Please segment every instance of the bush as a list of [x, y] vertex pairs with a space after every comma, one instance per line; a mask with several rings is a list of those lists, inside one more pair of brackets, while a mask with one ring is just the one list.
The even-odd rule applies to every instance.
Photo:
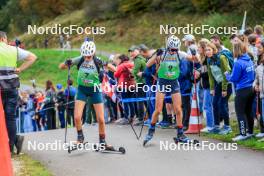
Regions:
[[119, 1], [117, 0], [96, 0], [98, 1], [89, 0], [84, 3], [84, 7], [86, 18], [87, 16], [87, 21], [102, 19], [105, 19], [109, 17], [115, 13], [116, 13]]

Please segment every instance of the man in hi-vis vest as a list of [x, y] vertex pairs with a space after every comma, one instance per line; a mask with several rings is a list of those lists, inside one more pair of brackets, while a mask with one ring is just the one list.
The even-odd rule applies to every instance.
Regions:
[[[6, 124], [9, 139], [10, 151], [13, 152], [14, 144], [17, 149], [17, 154], [19, 154], [21, 150], [23, 141], [23, 136], [18, 136], [16, 129], [16, 110], [18, 98], [18, 89], [20, 85], [19, 78], [18, 74], [26, 69], [34, 63], [36, 59], [36, 56], [28, 51], [22, 49], [17, 47], [11, 46], [7, 44], [7, 37], [5, 32], [0, 31], [0, 85], [1, 97], [5, 114]], [[17, 61], [24, 61], [20, 67], [17, 67]]]

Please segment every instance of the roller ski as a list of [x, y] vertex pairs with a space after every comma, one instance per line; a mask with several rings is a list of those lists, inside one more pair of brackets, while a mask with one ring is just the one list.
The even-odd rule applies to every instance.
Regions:
[[70, 154], [72, 151], [84, 149], [87, 144], [89, 144], [88, 142], [84, 142], [84, 135], [82, 134], [78, 134], [77, 139], [77, 140], [72, 146], [71, 143], [68, 147], [68, 153]]
[[143, 146], [144, 146], [152, 139], [155, 132], [155, 128], [150, 127], [148, 133], [145, 138], [143, 142]]
[[180, 135], [176, 135], [178, 136], [173, 138], [173, 139], [176, 145], [177, 144], [185, 144], [194, 145], [198, 145], [198, 147], [200, 142], [199, 141], [195, 139], [193, 140], [187, 137], [186, 135], [182, 134]]
[[125, 148], [124, 147], [120, 147], [117, 149], [114, 147], [110, 145], [106, 144], [105, 140], [104, 142], [100, 142], [99, 145], [97, 144], [94, 145], [94, 150], [97, 152], [108, 153], [125, 154], [126, 152]]

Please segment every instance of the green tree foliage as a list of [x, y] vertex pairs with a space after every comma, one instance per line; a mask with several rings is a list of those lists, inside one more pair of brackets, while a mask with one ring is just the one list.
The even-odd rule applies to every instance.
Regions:
[[173, 13], [177, 14], [182, 13], [193, 13], [210, 14], [214, 12], [220, 13], [224, 12], [241, 14], [246, 10], [250, 16], [253, 16], [259, 19], [263, 18], [264, 10], [264, 5], [263, 0], [73, 0], [43, 0], [39, 1], [33, 0], [0, 0], [0, 29], [10, 29], [11, 26], [18, 31], [23, 31], [26, 25], [31, 24], [41, 24], [59, 15], [64, 14], [76, 10], [85, 9], [85, 17], [88, 21], [92, 21], [109, 19], [130, 16], [131, 14], [135, 15], [144, 13], [145, 12], [166, 14], [167, 13]]
[[85, 0], [73, 0], [75, 1], [71, 0], [64, 0], [63, 2], [65, 6], [65, 10], [67, 11], [76, 10], [83, 9], [83, 7]]
[[88, 21], [91, 20], [102, 19], [109, 18], [115, 14], [117, 15], [118, 14], [117, 9], [119, 4], [119, 0], [95, 0], [97, 1], [91, 0], [89, 0], [84, 3], [84, 6], [86, 17]]
[[10, 18], [7, 14], [6, 16], [6, 10], [1, 10], [0, 13], [1, 18], [0, 19], [0, 30], [6, 30], [10, 22]]
[[264, 4], [263, 0], [230, 0], [229, 5], [231, 8], [230, 7], [229, 11], [235, 10], [239, 13], [246, 11], [251, 15], [256, 17], [260, 17], [263, 21], [264, 17]]
[[0, 0], [0, 10], [5, 4], [6, 6], [6, 4], [8, 0]]
[[119, 6], [119, 11], [124, 14], [132, 13], [136, 13], [140, 12], [145, 11], [149, 8], [148, 7], [152, 2], [152, 0], [123, 0], [125, 1], [120, 1]]
[[[45, 0], [41, 1], [31, 0], [10, 0], [8, 1], [4, 0], [0, 0], [2, 8], [0, 11], [0, 30], [8, 30], [14, 32], [23, 32], [27, 29], [27, 25], [33, 24], [40, 25], [43, 21], [47, 21], [70, 10], [73, 10], [83, 8], [83, 4], [84, 0], [78, 0], [74, 1], [66, 0]], [[6, 3], [3, 7], [4, 1]]]

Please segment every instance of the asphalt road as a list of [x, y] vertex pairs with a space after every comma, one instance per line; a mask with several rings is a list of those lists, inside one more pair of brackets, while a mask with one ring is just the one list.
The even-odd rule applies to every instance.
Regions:
[[[138, 141], [129, 126], [107, 125], [107, 142], [115, 146], [125, 146], [127, 153], [124, 155], [99, 153], [91, 151], [76, 151], [70, 154], [63, 150], [55, 150], [54, 152], [50, 146], [48, 150], [38, 150], [29, 149], [29, 142], [38, 144], [39, 149], [45, 144], [50, 143], [63, 143], [64, 139], [64, 130], [55, 130], [26, 134], [23, 151], [41, 162], [56, 176], [143, 176], [166, 176], [175, 175], [190, 176], [194, 175], [207, 176], [264, 176], [264, 153], [251, 150], [239, 147], [235, 150], [230, 151], [216, 150], [211, 151], [208, 147], [204, 146], [204, 150], [191, 150], [171, 148], [170, 150], [160, 150], [160, 141], [166, 142], [175, 147], [172, 141], [175, 131], [171, 129], [157, 129], [156, 134], [154, 138], [147, 147], [142, 147], [142, 139]], [[98, 142], [98, 137], [97, 126], [85, 126], [84, 131], [86, 139], [90, 142]], [[75, 140], [75, 129], [68, 129], [68, 140]], [[215, 141], [204, 138], [199, 138], [202, 141], [210, 141], [205, 143], [211, 145], [219, 143], [219, 141]], [[197, 136], [190, 136], [193, 138], [198, 138]], [[143, 136], [146, 132], [146, 129], [144, 129]], [[222, 145], [228, 145], [227, 143]]]

